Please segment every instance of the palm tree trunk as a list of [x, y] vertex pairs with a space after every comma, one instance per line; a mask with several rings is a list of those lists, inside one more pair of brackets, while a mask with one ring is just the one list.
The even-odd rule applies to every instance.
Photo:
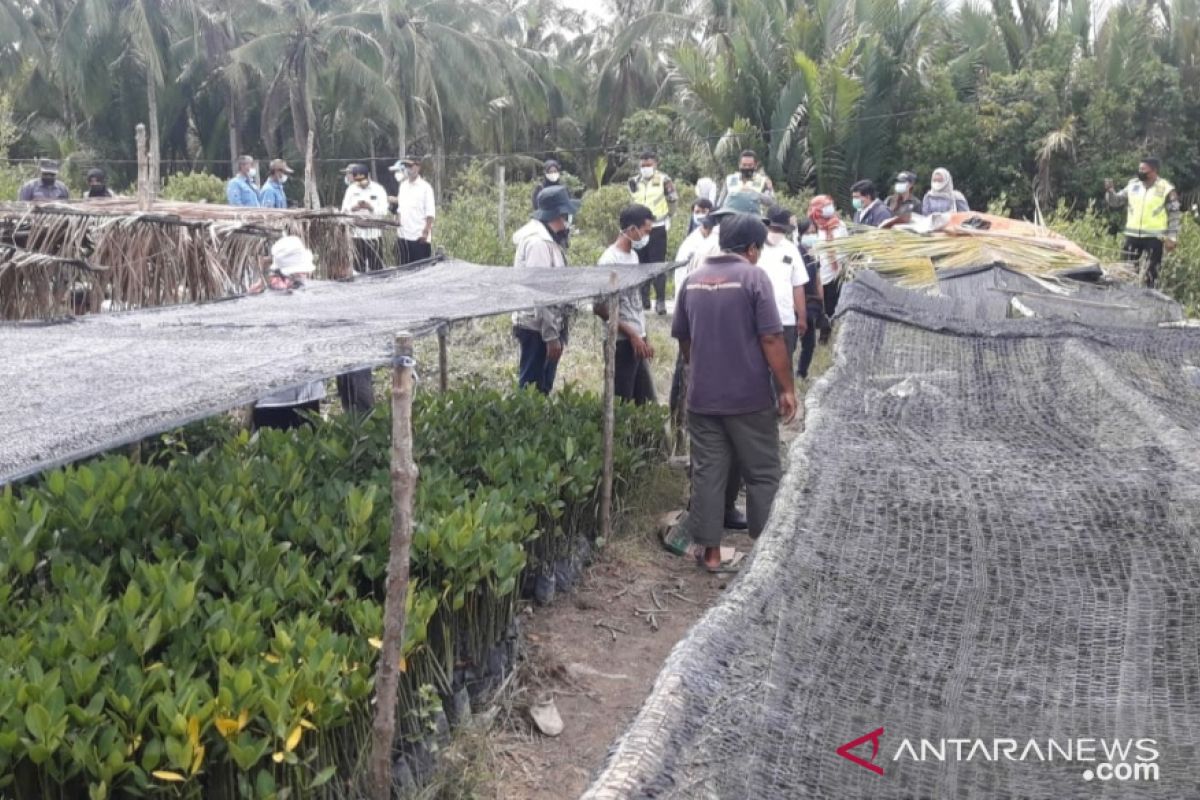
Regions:
[[147, 76], [147, 92], [149, 123], [149, 189], [151, 200], [157, 198], [160, 189], [159, 180], [160, 167], [159, 162], [160, 154], [157, 91], [156, 83], [152, 77]]

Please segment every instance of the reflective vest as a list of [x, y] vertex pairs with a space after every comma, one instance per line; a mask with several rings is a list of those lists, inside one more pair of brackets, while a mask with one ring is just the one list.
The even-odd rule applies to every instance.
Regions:
[[666, 185], [671, 179], [657, 170], [650, 179], [644, 179], [640, 175], [632, 181], [630, 186], [631, 202], [647, 206], [654, 215], [656, 223], [661, 223], [669, 217], [670, 209]]
[[726, 180], [726, 192], [728, 196], [743, 191], [751, 191], [760, 194], [765, 193], [767, 186], [767, 177], [761, 172], [757, 172], [751, 179], [747, 180], [743, 179], [740, 172], [729, 175]]
[[1167, 203], [1175, 188], [1170, 183], [1160, 177], [1148, 188], [1137, 178], [1127, 185], [1125, 192], [1128, 207], [1125, 231], [1126, 236], [1138, 238], [1162, 237], [1167, 233], [1169, 222]]

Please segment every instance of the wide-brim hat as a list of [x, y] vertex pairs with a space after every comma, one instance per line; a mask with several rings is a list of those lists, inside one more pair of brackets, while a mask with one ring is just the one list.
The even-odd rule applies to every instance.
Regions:
[[757, 193], [743, 192], [737, 192], [728, 196], [723, 206], [708, 215], [719, 223], [721, 218], [737, 214], [746, 214], [757, 217], [766, 225], [770, 224], [769, 219], [762, 215], [760, 197]]
[[572, 216], [578, 213], [581, 207], [581, 201], [571, 198], [567, 188], [562, 186], [553, 186], [542, 189], [537, 195], [537, 208], [533, 215], [534, 218], [542, 222], [550, 222], [556, 219]]
[[284, 236], [275, 242], [271, 249], [272, 263], [273, 268], [281, 274], [286, 276], [315, 272], [315, 266], [312, 253], [298, 236]]
[[388, 169], [393, 172], [398, 172], [403, 170], [410, 165], [415, 166], [420, 166], [420, 159], [414, 157], [400, 156]]

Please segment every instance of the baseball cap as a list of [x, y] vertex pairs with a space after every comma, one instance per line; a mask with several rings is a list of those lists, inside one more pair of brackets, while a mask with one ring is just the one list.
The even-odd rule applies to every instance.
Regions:
[[293, 174], [295, 171], [290, 168], [285, 160], [281, 158], [276, 158], [270, 162], [269, 171], [273, 172], [277, 170], [281, 170], [287, 174]]
[[39, 159], [39, 172], [46, 174], [53, 174], [57, 175], [59, 171], [59, 164], [56, 160], [50, 159]]

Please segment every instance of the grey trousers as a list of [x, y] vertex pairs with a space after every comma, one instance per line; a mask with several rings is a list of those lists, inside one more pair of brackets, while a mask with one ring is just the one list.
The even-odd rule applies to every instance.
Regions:
[[687, 532], [695, 543], [707, 547], [717, 547], [721, 544], [731, 468], [735, 460], [746, 488], [749, 535], [756, 539], [764, 529], [781, 477], [781, 466], [777, 410], [773, 407], [757, 413], [731, 416], [704, 415], [688, 412], [688, 424], [691, 446], [692, 478], [690, 511], [687, 522]]

